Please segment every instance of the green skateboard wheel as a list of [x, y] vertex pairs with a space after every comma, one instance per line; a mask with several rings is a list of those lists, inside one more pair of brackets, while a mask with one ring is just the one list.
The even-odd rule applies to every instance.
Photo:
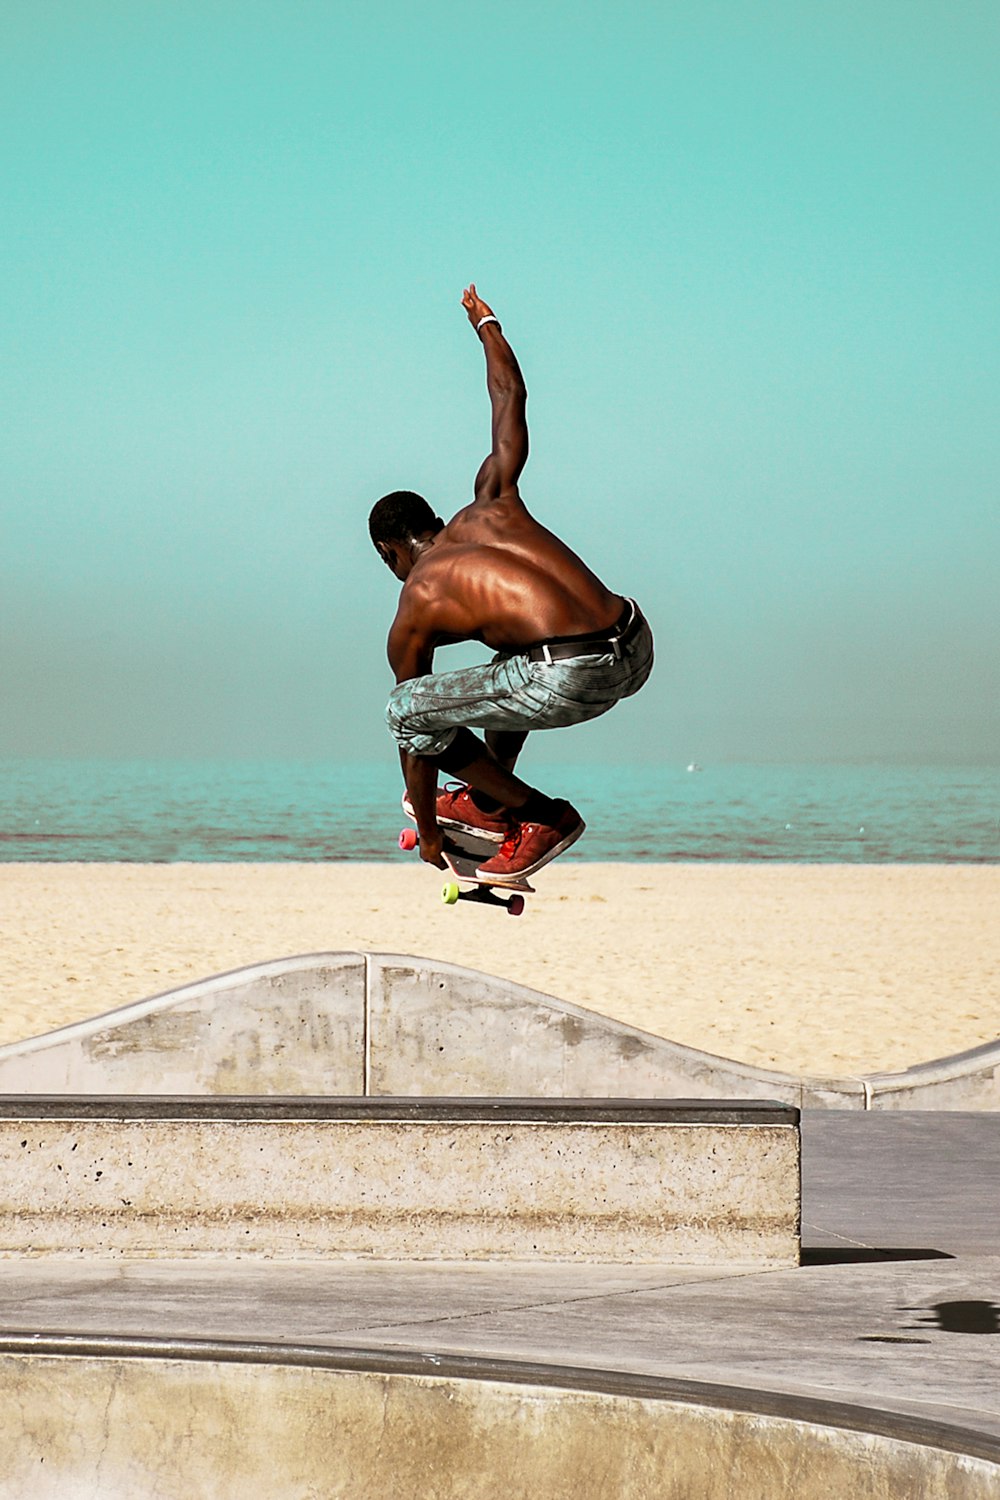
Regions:
[[460, 893], [460, 889], [457, 883], [453, 882], [448, 882], [442, 887], [441, 899], [444, 904], [453, 905], [458, 901]]

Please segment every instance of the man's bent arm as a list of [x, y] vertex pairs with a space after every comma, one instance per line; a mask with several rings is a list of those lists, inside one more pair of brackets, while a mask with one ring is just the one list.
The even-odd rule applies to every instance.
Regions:
[[438, 771], [436, 760], [430, 757], [414, 755], [400, 749], [404, 780], [418, 830], [421, 857], [439, 868], [446, 868], [441, 853], [442, 835], [436, 814]]
[[[518, 362], [490, 308], [478, 295], [473, 284], [467, 289], [462, 300], [471, 322], [477, 329], [485, 352], [487, 372], [487, 386], [492, 408], [492, 451], [477, 475], [475, 491], [477, 499], [490, 499], [515, 488], [528, 456], [529, 444], [526, 417], [526, 388]], [[493, 319], [478, 327], [484, 318]]]
[[[436, 815], [437, 765], [433, 758], [413, 755], [400, 747], [400, 757], [404, 780], [417, 825], [421, 857], [440, 868], [445, 868], [441, 852], [441, 834]], [[433, 646], [406, 622], [397, 617], [388, 639], [388, 658], [398, 684], [429, 673], [433, 664]]]

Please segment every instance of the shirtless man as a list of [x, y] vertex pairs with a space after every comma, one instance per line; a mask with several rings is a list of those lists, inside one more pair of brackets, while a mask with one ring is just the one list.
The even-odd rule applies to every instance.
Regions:
[[[550, 799], [512, 773], [529, 730], [562, 727], [595, 718], [640, 689], [653, 666], [651, 630], [635, 603], [609, 590], [563, 542], [530, 515], [518, 491], [518, 480], [527, 458], [526, 391], [520, 368], [497, 319], [471, 284], [463, 294], [462, 303], [483, 345], [492, 415], [492, 449], [475, 478], [474, 500], [445, 524], [422, 497], [405, 490], [386, 495], [373, 506], [368, 525], [378, 553], [404, 586], [388, 639], [388, 659], [398, 681], [387, 708], [387, 722], [399, 746], [407, 791], [404, 803], [417, 822], [422, 859], [443, 869], [441, 826], [467, 826], [498, 843], [497, 852], [478, 871], [498, 883], [530, 875], [577, 839], [586, 825], [568, 801]], [[464, 640], [480, 640], [497, 652], [490, 665], [437, 674], [432, 671], [435, 648]], [[438, 793], [438, 770], [460, 777], [464, 784]], [[485, 741], [472, 734], [469, 725], [485, 730]]]

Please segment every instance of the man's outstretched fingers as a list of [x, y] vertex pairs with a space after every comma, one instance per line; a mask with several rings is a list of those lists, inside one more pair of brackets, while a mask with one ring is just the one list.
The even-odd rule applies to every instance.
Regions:
[[492, 309], [477, 292], [473, 282], [463, 295], [462, 303], [466, 310], [470, 321], [478, 331], [484, 320], [497, 321]]

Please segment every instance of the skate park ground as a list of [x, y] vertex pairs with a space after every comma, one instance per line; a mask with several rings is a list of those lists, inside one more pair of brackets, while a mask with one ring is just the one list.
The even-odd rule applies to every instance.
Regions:
[[991, 1111], [807, 1109], [801, 1115], [802, 1179], [801, 1265], [782, 1267], [421, 1262], [120, 1259], [17, 1256], [0, 1262], [0, 1396], [8, 1442], [0, 1495], [237, 1495], [251, 1470], [269, 1495], [724, 1495], [982, 1496], [1000, 1494], [1000, 1130]]

